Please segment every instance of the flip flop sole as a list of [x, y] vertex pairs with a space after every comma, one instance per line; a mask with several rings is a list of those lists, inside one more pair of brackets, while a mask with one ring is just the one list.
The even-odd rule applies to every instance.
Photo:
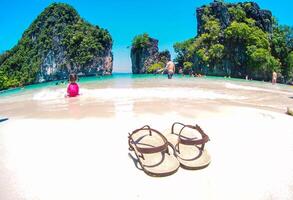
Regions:
[[[185, 169], [194, 170], [202, 169], [206, 167], [210, 164], [211, 160], [211, 158], [207, 150], [205, 148], [202, 152], [196, 146], [180, 144], [178, 146], [179, 148], [179, 152], [175, 152], [177, 153], [177, 158], [180, 163], [181, 167]], [[175, 146], [178, 142], [178, 135], [173, 134], [169, 133], [172, 131], [168, 130], [170, 131], [165, 131], [165, 135], [167, 139], [171, 144]], [[185, 131], [183, 135], [184, 136], [189, 137], [193, 135], [194, 138], [194, 133], [191, 133], [187, 131]]]
[[[180, 164], [176, 157], [172, 154], [168, 154], [164, 152], [153, 153], [149, 154], [143, 154], [144, 158], [140, 157], [140, 152], [136, 149], [135, 145], [131, 145], [139, 161], [142, 166], [144, 172], [149, 175], [151, 176], [158, 177], [168, 176], [174, 174], [179, 169], [180, 165]], [[134, 135], [133, 139], [138, 147], [154, 147], [159, 146], [164, 144], [162, 139], [154, 133], [151, 137], [148, 131], [140, 131], [139, 133]]]
[[[180, 163], [181, 167], [186, 169], [193, 170], [202, 169], [206, 167], [210, 164], [211, 160], [211, 158], [207, 151], [205, 150], [203, 150], [200, 154], [200, 152], [197, 147], [185, 145], [180, 145], [180, 153], [179, 153], [177, 158]], [[184, 158], [184, 156], [186, 156], [190, 157], [191, 154], [193, 158]], [[196, 153], [198, 155], [193, 155]]]
[[[140, 158], [142, 163], [144, 166], [144, 172], [149, 175], [151, 176], [158, 177], [162, 177], [171, 175], [177, 172], [180, 166], [180, 164], [178, 160], [177, 160], [175, 156], [166, 154], [167, 153], [157, 153], [153, 155], [149, 154], [150, 155], [144, 154], [145, 159], [144, 160]], [[148, 163], [153, 163], [154, 159], [157, 163], [156, 164], [148, 165]]]

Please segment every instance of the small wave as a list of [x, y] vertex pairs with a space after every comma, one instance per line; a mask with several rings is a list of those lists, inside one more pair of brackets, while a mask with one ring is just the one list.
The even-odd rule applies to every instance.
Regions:
[[40, 101], [55, 100], [60, 99], [65, 97], [65, 90], [63, 89], [60, 89], [56, 90], [43, 90], [35, 94], [34, 94], [32, 99], [36, 101]]
[[[212, 100], [217, 99], [244, 99], [241, 97], [224, 94], [217, 93], [212, 91], [208, 91], [195, 88], [170, 88], [159, 87], [155, 88], [115, 88], [93, 89], [80, 89], [80, 99], [95, 98], [93, 99], [108, 101], [113, 101], [120, 100], [118, 101], [139, 100], [167, 99], [208, 99]], [[63, 89], [55, 90], [56, 91], [48, 90], [42, 91], [38, 93], [33, 96], [33, 100], [39, 101], [54, 100], [64, 98], [65, 92]]]
[[288, 95], [292, 95], [292, 92], [288, 92], [282, 91], [279, 90], [281, 88], [276, 88], [274, 89], [279, 89], [277, 90], [269, 89], [262, 88], [250, 86], [246, 86], [240, 85], [229, 83], [225, 83], [225, 87], [229, 89], [238, 89], [254, 91], [262, 91], [264, 92], [275, 93]]
[[229, 83], [225, 83], [225, 87], [229, 89], [241, 89], [245, 90], [260, 91], [269, 91], [266, 89], [259, 88], [257, 87], [249, 86], [245, 86]]
[[206, 91], [195, 88], [140, 88], [120, 89], [116, 89], [99, 89], [89, 90], [87, 89], [83, 90], [83, 97], [93, 97], [102, 99], [107, 100], [111, 100], [119, 98], [120, 100], [139, 99], [147, 100], [158, 99], [212, 99], [210, 100], [217, 99], [239, 99], [240, 97], [230, 95], [222, 94], [210, 91]]

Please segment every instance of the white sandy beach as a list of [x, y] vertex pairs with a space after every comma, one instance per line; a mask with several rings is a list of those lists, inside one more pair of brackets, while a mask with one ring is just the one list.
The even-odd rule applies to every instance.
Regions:
[[[85, 199], [89, 200], [100, 199], [126, 199], [130, 200], [139, 199], [147, 200], [152, 199], [168, 199], [172, 200], [183, 199], [214, 200], [222, 199], [231, 200], [260, 200], [273, 199], [288, 200], [293, 199], [293, 117], [278, 112], [245, 106], [223, 105], [216, 104], [216, 109], [200, 109], [199, 105], [182, 107], [177, 111], [173, 109], [162, 108], [164, 112], [148, 112], [149, 106], [138, 100], [134, 100], [137, 104], [130, 104], [128, 100], [122, 98], [120, 102], [114, 103], [114, 113], [105, 117], [101, 115], [93, 116], [76, 118], [60, 117], [56, 118], [44, 116], [23, 117], [22, 114], [0, 124], [0, 199], [7, 200], [23, 199], [58, 200], [70, 199], [74, 200]], [[206, 146], [212, 156], [212, 162], [207, 168], [196, 171], [180, 170], [172, 176], [161, 178], [154, 178], [137, 169], [129, 155], [127, 140], [128, 132], [147, 124], [156, 129], [163, 131], [169, 128], [175, 120], [188, 124], [199, 124], [210, 137], [211, 141]], [[10, 113], [11, 110], [2, 107], [2, 112]], [[166, 100], [160, 100], [170, 105], [174, 105]]]
[[[170, 114], [162, 116], [150, 115], [141, 116], [137, 119], [131, 118], [123, 119], [119, 117], [112, 119], [93, 118], [78, 120], [41, 120], [37, 119], [17, 120], [12, 120], [1, 125], [0, 131], [1, 161], [0, 185], [1, 191], [1, 199], [40, 199], [44, 200], [81, 199], [185, 199], [194, 198], [201, 199], [293, 199], [293, 163], [292, 159], [293, 149], [293, 118], [285, 115], [251, 109], [244, 109], [234, 108], [226, 111], [218, 116], [201, 119], [193, 119], [181, 117], [175, 114]], [[209, 135], [211, 140], [207, 146], [212, 157], [212, 163], [206, 169], [195, 171], [181, 169], [174, 175], [164, 178], [152, 178], [137, 169], [128, 155], [127, 132], [143, 125], [147, 121], [155, 128], [163, 130], [171, 126], [172, 121], [179, 121], [193, 124], [198, 122]]]

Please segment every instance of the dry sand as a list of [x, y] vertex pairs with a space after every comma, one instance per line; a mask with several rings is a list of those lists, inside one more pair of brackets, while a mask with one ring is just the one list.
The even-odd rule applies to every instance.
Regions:
[[[85, 199], [89, 200], [104, 199], [147, 199], [179, 199], [216, 200], [220, 199], [231, 200], [293, 199], [293, 118], [283, 114], [250, 108], [230, 107], [223, 107], [213, 114], [200, 112], [195, 115], [200, 117], [189, 117], [173, 112], [162, 114], [151, 114], [129, 115], [117, 114], [111, 118], [55, 119], [15, 119], [1, 123], [0, 130], [0, 199], [7, 200], [23, 199], [28, 200], [37, 199], [44, 200]], [[202, 170], [192, 171], [181, 169], [175, 174], [169, 177], [161, 178], [150, 177], [137, 169], [128, 154], [127, 133], [146, 124], [163, 131], [171, 126], [174, 121], [180, 121], [185, 123], [198, 124], [204, 129], [211, 139], [207, 146], [212, 158], [211, 165]]]

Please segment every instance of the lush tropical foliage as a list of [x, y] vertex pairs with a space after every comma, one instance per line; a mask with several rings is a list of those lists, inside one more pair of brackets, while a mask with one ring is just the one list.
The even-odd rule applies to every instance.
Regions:
[[164, 69], [165, 63], [161, 62], [157, 62], [159, 63], [155, 63], [148, 67], [147, 69], [147, 73], [151, 73], [151, 74], [155, 73], [159, 73], [160, 72]]
[[142, 34], [135, 36], [132, 42], [132, 47], [137, 49], [141, 49], [147, 47], [150, 43], [150, 38], [148, 34], [147, 33], [143, 33], [145, 34]]
[[45, 9], [30, 26], [24, 33], [17, 45], [11, 50], [6, 52], [0, 56], [0, 90], [11, 87], [19, 86], [35, 82], [45, 58], [50, 52], [62, 52], [64, 59], [62, 66], [77, 66], [82, 67], [92, 61], [93, 57], [97, 55], [103, 55], [104, 51], [112, 46], [112, 40], [110, 35], [107, 30], [102, 29], [97, 26], [91, 25], [82, 19], [72, 7], [66, 4], [58, 3], [54, 3]]
[[265, 80], [269, 80], [273, 71], [278, 72], [281, 76], [281, 80], [284, 82], [292, 81], [293, 76], [292, 61], [293, 32], [291, 27], [281, 26], [275, 21], [273, 25], [273, 33], [266, 32], [256, 25], [255, 20], [247, 17], [245, 9], [251, 5], [249, 2], [244, 4], [234, 4], [229, 7], [228, 11], [232, 18], [230, 25], [226, 28], [221, 27], [219, 19], [212, 15], [208, 6], [205, 7], [204, 14], [202, 18], [204, 32], [196, 37], [180, 43], [175, 43], [174, 48], [177, 55], [176, 60], [179, 66], [184, 67], [184, 63], [188, 62], [192, 63], [192, 67], [193, 71], [206, 74], [239, 77], [244, 77], [247, 75], [251, 78]]
[[192, 67], [193, 63], [189, 62], [184, 62], [183, 65], [183, 72], [184, 74], [188, 74], [192, 73]]

